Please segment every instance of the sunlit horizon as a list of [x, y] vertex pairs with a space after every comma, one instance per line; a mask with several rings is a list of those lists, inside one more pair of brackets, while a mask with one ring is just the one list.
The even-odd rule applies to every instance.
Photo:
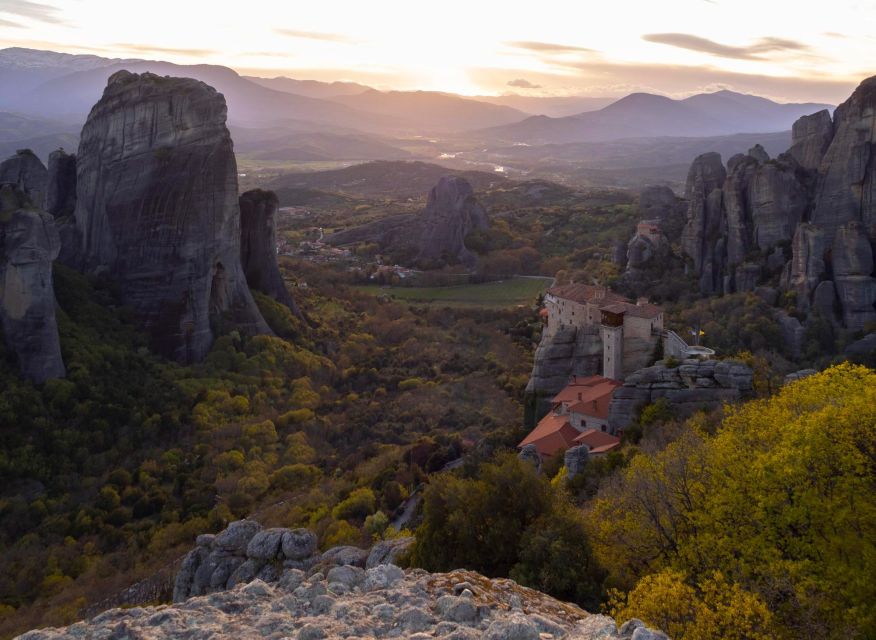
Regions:
[[676, 97], [724, 88], [785, 101], [840, 102], [859, 81], [875, 72], [865, 66], [876, 54], [871, 4], [848, 0], [832, 3], [830, 12], [805, 12], [792, 2], [677, 0], [662, 3], [634, 2], [588, 9], [594, 3], [547, 1], [535, 7], [518, 3], [446, 1], [436, 10], [423, 12], [421, 5], [390, 0], [373, 3], [326, 1], [308, 7], [258, 0], [247, 3], [216, 2], [209, 5], [155, 0], [130, 12], [108, 0], [27, 1], [0, 0], [0, 44], [108, 57], [158, 59], [181, 64], [216, 64], [230, 67], [245, 75], [356, 82], [384, 90], [433, 90], [469, 95], [589, 96], [614, 97], [641, 90]]

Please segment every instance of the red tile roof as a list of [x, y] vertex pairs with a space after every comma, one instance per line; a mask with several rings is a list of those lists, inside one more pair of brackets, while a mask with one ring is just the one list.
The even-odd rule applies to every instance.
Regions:
[[621, 382], [597, 375], [584, 378], [575, 378], [558, 394], [552, 400], [553, 404], [566, 403], [570, 404], [569, 411], [585, 415], [607, 419], [608, 415], [608, 406], [616, 388], [622, 386]]
[[593, 453], [598, 449], [613, 448], [620, 444], [620, 438], [596, 429], [589, 429], [580, 433], [574, 440], [575, 444], [587, 444]]
[[579, 433], [570, 423], [567, 416], [558, 416], [553, 413], [549, 413], [540, 421], [534, 430], [517, 446], [522, 447], [528, 444], [534, 444], [539, 454], [545, 457], [551, 456], [563, 449], [570, 447]]
[[604, 311], [616, 314], [623, 314], [638, 318], [653, 319], [660, 315], [663, 311], [661, 307], [648, 303], [636, 304], [626, 301], [621, 301], [600, 307], [600, 311]]

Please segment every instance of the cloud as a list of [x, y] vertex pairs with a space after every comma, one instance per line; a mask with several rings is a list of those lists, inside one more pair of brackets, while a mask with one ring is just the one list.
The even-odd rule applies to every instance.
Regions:
[[345, 43], [351, 43], [356, 42], [351, 38], [341, 34], [326, 33], [288, 29], [277, 28], [274, 32], [290, 37], [295, 38]]
[[542, 53], [562, 53], [585, 52], [593, 52], [593, 50], [588, 48], [577, 46], [543, 42], [531, 41], [514, 41], [505, 43], [509, 46], [519, 49]]
[[109, 50], [121, 49], [142, 54], [148, 54], [152, 53], [159, 54], [167, 54], [197, 57], [203, 57], [215, 54], [218, 52], [210, 49], [177, 48], [156, 46], [143, 44], [129, 43], [117, 43], [110, 46]]
[[57, 7], [27, 0], [0, 0], [0, 13], [9, 14], [47, 23], [56, 24], [63, 24], [67, 22], [57, 15], [60, 11]]
[[809, 49], [807, 45], [791, 40], [772, 37], [761, 38], [749, 46], [734, 46], [721, 44], [695, 35], [680, 33], [658, 33], [656, 34], [647, 34], [641, 37], [647, 41], [710, 54], [720, 57], [751, 60], [762, 59], [762, 54], [781, 51], [805, 51]]
[[0, 18], [0, 27], [23, 28], [23, 25], [21, 25], [12, 21]]
[[516, 78], [518, 79], [511, 80], [507, 82], [507, 86], [526, 89], [537, 89], [542, 88], [542, 85], [533, 83], [523, 78]]
[[709, 91], [724, 88], [738, 92], [755, 94], [782, 102], [815, 102], [838, 104], [846, 99], [862, 78], [829, 74], [802, 76], [775, 76], [729, 71], [705, 64], [689, 66], [654, 63], [619, 62], [597, 59], [554, 67], [556, 71], [540, 72], [522, 68], [512, 69], [501, 67], [477, 68], [470, 71], [472, 80], [492, 91], [500, 92], [505, 88], [508, 77], [522, 77], [568, 95], [619, 96], [641, 91], [679, 97], [702, 91]]

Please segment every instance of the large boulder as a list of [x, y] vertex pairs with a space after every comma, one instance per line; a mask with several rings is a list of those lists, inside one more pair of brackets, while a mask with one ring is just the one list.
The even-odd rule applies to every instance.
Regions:
[[33, 205], [25, 191], [17, 185], [7, 184], [0, 187], [0, 318], [7, 347], [16, 354], [21, 372], [26, 377], [38, 383], [65, 376], [65, 369], [62, 359], [55, 310], [56, 303], [53, 286], [52, 265], [60, 250], [60, 240], [52, 216]]
[[42, 210], [45, 206], [48, 176], [48, 171], [39, 158], [30, 149], [20, 149], [14, 155], [0, 163], [0, 184], [13, 184], [19, 187], [26, 195], [34, 207]]
[[486, 212], [475, 197], [471, 185], [461, 177], [447, 176], [441, 178], [436, 186], [430, 190], [426, 207], [419, 219], [421, 230], [416, 260], [421, 263], [433, 264], [444, 263], [460, 263], [471, 269], [476, 263], [476, 256], [466, 248], [464, 240], [469, 233], [476, 230], [486, 230], [489, 225]]
[[300, 311], [287, 289], [281, 275], [277, 261], [276, 218], [279, 202], [275, 192], [256, 189], [242, 193], [239, 199], [241, 222], [241, 260], [248, 285], [253, 289], [263, 292], [290, 308], [296, 315], [300, 315]]
[[415, 541], [414, 537], [407, 536], [380, 541], [373, 546], [367, 558], [365, 567], [368, 569], [381, 565], [392, 564], [398, 564], [398, 559], [411, 548]]
[[92, 109], [82, 132], [77, 158], [77, 195], [75, 218], [81, 237], [80, 253], [82, 265], [92, 272], [104, 273], [116, 282], [123, 302], [133, 308], [158, 352], [183, 362], [202, 360], [213, 343], [215, 330], [231, 326], [249, 333], [270, 333], [249, 291], [240, 261], [240, 218], [237, 187], [237, 169], [232, 143], [226, 124], [227, 107], [223, 96], [204, 83], [195, 80], [119, 71], [111, 76], [101, 99]]

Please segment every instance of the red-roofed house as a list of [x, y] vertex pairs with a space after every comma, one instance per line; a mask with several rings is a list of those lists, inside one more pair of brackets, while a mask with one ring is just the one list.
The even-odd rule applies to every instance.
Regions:
[[575, 445], [585, 444], [589, 447], [591, 455], [598, 455], [606, 453], [620, 446], [620, 438], [596, 429], [587, 429], [576, 437], [574, 441]]
[[538, 424], [534, 430], [517, 446], [521, 448], [529, 444], [534, 444], [540, 455], [544, 458], [552, 456], [559, 451], [564, 450], [574, 445], [574, 440], [580, 432], [571, 426], [568, 416], [556, 414], [552, 412], [546, 415]]
[[[542, 457], [549, 457], [560, 451], [579, 444], [587, 444], [594, 454], [602, 453], [619, 444], [619, 439], [604, 432], [608, 429], [608, 407], [615, 390], [622, 385], [617, 381], [596, 375], [587, 377], [576, 377], [559, 393], [552, 399], [553, 409], [540, 421], [536, 427], [517, 447], [533, 443]], [[588, 440], [578, 441], [581, 436], [593, 432], [606, 437], [588, 436]]]

